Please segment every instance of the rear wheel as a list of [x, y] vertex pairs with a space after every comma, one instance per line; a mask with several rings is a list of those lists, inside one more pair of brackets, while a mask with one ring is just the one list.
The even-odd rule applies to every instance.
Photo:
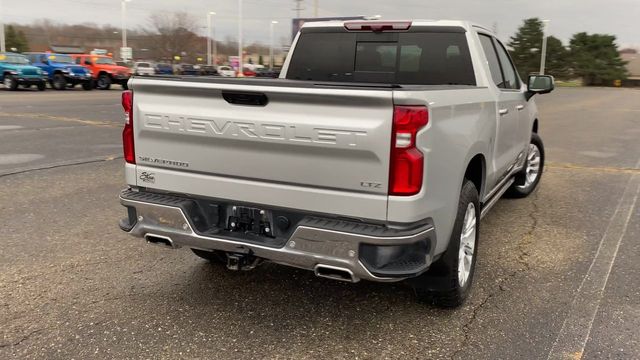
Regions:
[[108, 74], [102, 74], [98, 77], [96, 85], [98, 89], [103, 90], [109, 90], [111, 85], [111, 79]]
[[128, 82], [125, 82], [121, 84], [123, 90], [128, 90]]
[[62, 90], [66, 89], [67, 85], [66, 79], [65, 79], [64, 75], [60, 74], [55, 74], [52, 81], [52, 87], [57, 90]]
[[524, 198], [533, 192], [539, 183], [543, 172], [545, 155], [543, 143], [539, 135], [533, 132], [530, 142], [524, 167], [515, 177], [515, 181], [506, 193], [505, 196], [513, 198]]
[[16, 90], [18, 86], [18, 83], [16, 79], [11, 75], [8, 74], [4, 76], [4, 80], [3, 83], [6, 89], [9, 90]]
[[41, 82], [37, 84], [37, 88], [39, 91], [43, 91], [46, 90], [46, 83], [45, 81], [41, 81]]
[[426, 273], [409, 280], [416, 294], [418, 300], [442, 307], [456, 307], [462, 304], [469, 295], [475, 271], [479, 232], [480, 211], [478, 191], [471, 181], [465, 179], [460, 196], [457, 213], [448, 247], [442, 257], [435, 262]]
[[195, 255], [201, 258], [209, 261], [213, 263], [223, 264], [227, 264], [227, 257], [225, 252], [216, 250], [209, 251], [197, 249], [191, 249]]
[[82, 83], [82, 88], [87, 91], [89, 91], [93, 89], [93, 85], [91, 81], [86, 82]]

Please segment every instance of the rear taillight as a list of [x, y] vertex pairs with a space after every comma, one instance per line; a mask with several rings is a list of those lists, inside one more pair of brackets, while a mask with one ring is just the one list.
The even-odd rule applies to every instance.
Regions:
[[122, 92], [122, 104], [125, 115], [125, 123], [122, 134], [124, 155], [124, 158], [126, 162], [131, 164], [135, 164], [134, 131], [133, 133], [133, 93], [130, 89]]
[[428, 109], [424, 106], [395, 106], [394, 111], [393, 126], [391, 144], [390, 174], [389, 177], [389, 195], [404, 196], [414, 195], [418, 193], [422, 187], [424, 164], [424, 157], [422, 153], [416, 146], [416, 138], [418, 131], [428, 123]]

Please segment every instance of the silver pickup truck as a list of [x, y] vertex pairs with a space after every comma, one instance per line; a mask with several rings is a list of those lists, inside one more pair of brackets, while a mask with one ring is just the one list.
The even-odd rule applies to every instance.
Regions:
[[553, 91], [554, 84], [552, 76], [530, 76], [526, 84], [521, 80], [503, 44], [487, 28], [461, 21], [375, 21], [307, 23], [298, 33], [278, 80], [247, 79], [156, 77], [133, 78], [122, 98], [126, 119], [123, 135], [127, 187], [119, 196], [128, 213], [120, 222], [121, 229], [150, 243], [173, 248], [190, 247], [196, 255], [234, 270], [251, 270], [264, 260], [313, 271], [317, 276], [351, 282], [362, 280], [385, 282], [405, 281], [415, 289], [418, 299], [442, 306], [459, 306], [469, 294], [476, 262], [480, 220], [504, 193], [516, 197], [528, 196], [536, 187], [543, 171], [544, 151], [538, 132], [539, 118], [532, 95]]

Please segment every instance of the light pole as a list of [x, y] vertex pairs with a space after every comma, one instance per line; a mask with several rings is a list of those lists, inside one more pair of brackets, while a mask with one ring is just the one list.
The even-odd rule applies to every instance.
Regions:
[[540, 75], [544, 75], [545, 69], [546, 56], [547, 48], [547, 28], [550, 21], [551, 20], [542, 20], [543, 24], [543, 37], [542, 41], [541, 58], [540, 69], [539, 73]]
[[3, 17], [4, 13], [3, 4], [2, 0], [0, 0], [0, 52], [4, 53], [5, 51], [6, 53], [5, 40], [4, 26]]
[[239, 12], [238, 17], [239, 15], [238, 24], [239, 37], [238, 44], [238, 65], [239, 69], [238, 73], [238, 77], [244, 77], [243, 70], [243, 29], [242, 18], [243, 20], [242, 8], [243, 0], [238, 0]]
[[275, 21], [275, 20], [270, 22], [270, 39], [269, 60], [269, 69], [273, 71], [274, 55], [273, 51], [274, 43], [274, 25], [278, 24], [278, 21]]
[[212, 34], [211, 36], [212, 30], [212, 16], [217, 14], [215, 12], [211, 11], [207, 13], [207, 63], [210, 67], [212, 65], [211, 50]]
[[[126, 3], [131, 1], [133, 0], [121, 0], [121, 5], [122, 27], [122, 49], [127, 48], [127, 38], [126, 19]], [[123, 61], [127, 61], [127, 58], [121, 49], [121, 57]]]

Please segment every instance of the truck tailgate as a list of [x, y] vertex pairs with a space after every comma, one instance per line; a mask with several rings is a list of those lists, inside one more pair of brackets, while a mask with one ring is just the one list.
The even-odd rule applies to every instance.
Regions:
[[[393, 92], [387, 88], [345, 88], [291, 85], [287, 82], [261, 81], [246, 82], [220, 81], [180, 81], [158, 78], [135, 78], [132, 83], [134, 98], [134, 121], [137, 185], [171, 191], [216, 198], [349, 216], [385, 220], [386, 214], [391, 131], [393, 112]], [[152, 174], [153, 182], [147, 177], [141, 176], [143, 171]]]

